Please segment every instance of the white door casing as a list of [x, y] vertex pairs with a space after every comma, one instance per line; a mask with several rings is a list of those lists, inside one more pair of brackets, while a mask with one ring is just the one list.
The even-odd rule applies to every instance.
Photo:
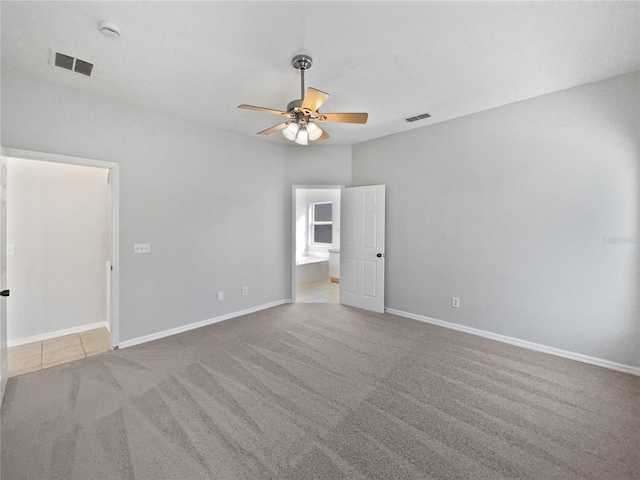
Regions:
[[[0, 155], [0, 291], [7, 289], [6, 280], [6, 268], [7, 264], [6, 253], [6, 211], [7, 191], [6, 187], [7, 179], [7, 159], [4, 155]], [[0, 404], [1, 404], [5, 389], [6, 384], [8, 377], [7, 350], [6, 302], [8, 297], [0, 297]]]
[[385, 185], [343, 188], [341, 202], [341, 248], [340, 271], [340, 300], [342, 304], [377, 312], [384, 312], [385, 233]]
[[114, 162], [38, 152], [18, 149], [6, 148], [5, 153], [7, 157], [67, 164], [101, 168], [109, 170], [109, 181], [111, 188], [111, 253], [110, 306], [109, 310], [110, 318], [110, 343], [112, 349], [119, 348], [120, 343], [119, 312], [119, 240], [120, 236], [119, 229], [119, 164]]

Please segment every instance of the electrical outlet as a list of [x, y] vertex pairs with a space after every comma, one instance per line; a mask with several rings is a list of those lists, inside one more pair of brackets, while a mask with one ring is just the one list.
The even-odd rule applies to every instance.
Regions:
[[134, 254], [146, 254], [150, 253], [150, 244], [134, 244]]
[[242, 295], [244, 296], [248, 295], [248, 287], [243, 287], [242, 290]]
[[224, 293], [223, 291], [219, 291], [218, 294], [218, 301], [223, 301], [224, 299]]
[[457, 297], [452, 297], [452, 307], [457, 308], [461, 307], [460, 306], [460, 299]]

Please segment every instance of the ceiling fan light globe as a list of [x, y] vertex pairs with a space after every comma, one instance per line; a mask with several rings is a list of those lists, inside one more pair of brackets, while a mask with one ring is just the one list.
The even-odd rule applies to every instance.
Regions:
[[308, 136], [309, 140], [314, 141], [318, 139], [322, 134], [322, 130], [318, 126], [313, 123], [308, 123], [306, 129], [308, 133]]
[[309, 134], [308, 133], [306, 129], [302, 128], [301, 128], [298, 133], [298, 134], [295, 139], [295, 143], [297, 143], [301, 145], [308, 145]]
[[295, 141], [299, 128], [297, 124], [295, 123], [291, 123], [283, 130], [283, 134], [288, 140]]

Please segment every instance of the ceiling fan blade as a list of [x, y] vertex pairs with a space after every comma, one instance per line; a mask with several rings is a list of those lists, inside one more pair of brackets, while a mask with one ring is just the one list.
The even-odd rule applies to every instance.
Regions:
[[292, 118], [293, 115], [291, 113], [262, 107], [255, 106], [243, 104], [238, 106], [238, 108], [258, 111], [266, 113], [274, 114], [284, 116], [282, 117]]
[[260, 132], [258, 132], [258, 134], [263, 135], [267, 135], [283, 129], [287, 127], [291, 122], [285, 122], [280, 124], [279, 124], [264, 130]]
[[322, 135], [315, 141], [321, 141], [326, 139], [330, 137], [328, 133], [324, 130], [319, 127], [322, 131]]
[[332, 122], [347, 123], [362, 124], [366, 124], [368, 117], [368, 113], [321, 113], [317, 119], [319, 121]]
[[312, 113], [316, 112], [319, 107], [329, 98], [329, 94], [313, 88], [309, 87], [306, 92], [303, 102], [300, 108], [304, 111], [306, 110]]

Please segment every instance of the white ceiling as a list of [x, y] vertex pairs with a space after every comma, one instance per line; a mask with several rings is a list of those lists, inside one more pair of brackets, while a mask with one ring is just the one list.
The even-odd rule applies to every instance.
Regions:
[[[639, 2], [628, 2], [146, 2], [1, 2], [2, 72], [12, 71], [249, 135], [281, 122], [278, 116], [236, 109], [241, 102], [284, 110], [288, 102], [299, 97], [299, 73], [289, 64], [296, 53], [311, 54], [315, 63], [307, 73], [307, 84], [332, 94], [322, 112], [370, 112], [368, 125], [324, 124], [331, 138], [323, 144], [352, 144], [476, 112], [640, 69]], [[90, 78], [49, 65], [49, 47], [96, 64]], [[101, 19], [117, 23], [123, 32], [118, 41], [99, 34], [97, 26]], [[427, 112], [433, 118], [407, 125], [402, 119]], [[263, 140], [289, 143], [278, 132]]]

